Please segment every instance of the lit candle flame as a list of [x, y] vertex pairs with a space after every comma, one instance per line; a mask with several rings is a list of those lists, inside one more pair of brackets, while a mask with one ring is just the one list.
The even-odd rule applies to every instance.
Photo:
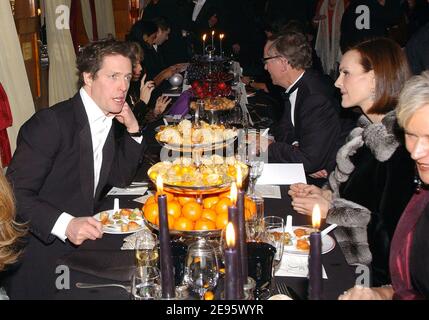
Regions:
[[207, 35], [208, 34], [204, 34], [202, 38], [204, 40], [202, 41], [206, 41]]
[[224, 37], [224, 34], [220, 34], [219, 36], [222, 41]]
[[162, 175], [158, 175], [156, 180], [157, 190], [159, 195], [162, 195], [163, 193], [163, 180], [161, 176]]
[[233, 204], [235, 205], [237, 201], [237, 186], [235, 182], [232, 182], [231, 187], [230, 194], [230, 198]]
[[226, 227], [226, 243], [228, 248], [233, 248], [235, 245], [235, 233], [233, 224], [230, 222], [229, 222]]
[[238, 189], [241, 189], [242, 187], [242, 173], [240, 164], [237, 164], [236, 167], [236, 175], [237, 185]]
[[215, 31], [213, 29], [212, 34], [212, 38], [215, 34]]
[[317, 204], [315, 204], [313, 208], [312, 215], [312, 222], [313, 228], [318, 229], [320, 228], [321, 221], [321, 217], [320, 206]]

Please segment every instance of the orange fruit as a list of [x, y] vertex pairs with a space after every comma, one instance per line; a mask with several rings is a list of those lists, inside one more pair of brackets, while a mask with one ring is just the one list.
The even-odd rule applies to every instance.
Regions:
[[180, 217], [175, 221], [174, 226], [174, 230], [189, 231], [194, 229], [194, 223], [190, 220], [184, 217]]
[[245, 208], [249, 210], [252, 215], [256, 214], [256, 205], [253, 201], [246, 197], [245, 200]]
[[253, 214], [249, 209], [250, 208], [245, 208], [245, 220], [249, 220], [254, 216], [254, 212]]
[[190, 202], [194, 202], [196, 201], [195, 197], [179, 196], [175, 198], [179, 201], [179, 202], [181, 206], [183, 206], [187, 203]]
[[210, 209], [219, 201], [219, 197], [213, 196], [215, 197], [208, 197], [203, 199], [203, 205], [205, 209]]
[[226, 212], [227, 213], [222, 213], [217, 215], [216, 222], [216, 228], [219, 229], [224, 229], [228, 223], [228, 213]]
[[151, 203], [153, 204], [145, 205], [143, 214], [148, 221], [155, 224], [158, 217], [158, 204], [156, 203]]
[[212, 221], [207, 219], [200, 219], [196, 221], [195, 226], [195, 230], [212, 230], [216, 229], [216, 225], [215, 222]]
[[180, 204], [176, 201], [172, 201], [167, 203], [167, 211], [168, 215], [170, 215], [174, 218], [176, 219], [180, 217], [181, 215], [181, 208]]
[[216, 212], [212, 209], [203, 209], [201, 217], [201, 219], [205, 219], [210, 220], [214, 222], [216, 221], [217, 216]]
[[157, 202], [156, 201], [156, 200], [154, 195], [151, 195], [151, 196], [147, 198], [146, 203], [145, 201], [144, 206], [149, 205]]
[[227, 215], [228, 211], [228, 206], [231, 206], [232, 204], [231, 200], [228, 198], [221, 198], [217, 203], [214, 208], [216, 212], [218, 215], [226, 213]]
[[217, 196], [220, 198], [229, 198], [230, 196], [230, 192], [224, 192], [222, 193], [221, 193]]
[[203, 211], [201, 205], [196, 202], [189, 202], [182, 207], [182, 213], [184, 217], [192, 221], [196, 221], [196, 220], [200, 219], [202, 212]]
[[[167, 216], [169, 229], [173, 229], [173, 227], [175, 223], [175, 218], [171, 215], [168, 214]], [[159, 214], [156, 218], [156, 220], [155, 224], [159, 226]]]
[[[173, 201], [175, 197], [174, 196], [172, 193], [166, 192], [164, 190], [163, 195], [164, 193], [167, 197], [167, 202], [169, 202]], [[159, 194], [157, 191], [155, 197], [156, 202], [158, 202], [158, 198]]]

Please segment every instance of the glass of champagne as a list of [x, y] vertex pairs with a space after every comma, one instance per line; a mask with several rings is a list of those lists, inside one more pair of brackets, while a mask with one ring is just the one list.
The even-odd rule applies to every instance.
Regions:
[[136, 263], [138, 267], [145, 266], [151, 266], [156, 267], [158, 263], [158, 252], [157, 243], [158, 243], [156, 235], [147, 230], [148, 231], [140, 232], [139, 235], [136, 237], [135, 246]]

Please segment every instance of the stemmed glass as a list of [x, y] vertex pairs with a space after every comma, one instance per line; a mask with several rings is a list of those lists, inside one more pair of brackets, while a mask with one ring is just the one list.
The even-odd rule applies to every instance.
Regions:
[[205, 239], [201, 239], [189, 246], [186, 261], [185, 268], [184, 283], [188, 285], [193, 291], [199, 294], [201, 300], [204, 300], [206, 292], [215, 288], [217, 284], [219, 276], [219, 271], [217, 258], [215, 250]]
[[131, 285], [131, 298], [134, 300], [155, 300], [161, 298], [160, 273], [158, 267], [148, 266], [141, 266], [136, 268], [132, 276]]
[[262, 172], [263, 172], [264, 162], [259, 160], [249, 160], [247, 164], [249, 165], [249, 189], [248, 193], [249, 197], [253, 197], [257, 195], [255, 191], [257, 179], [261, 176]]
[[145, 266], [152, 266], [157, 267], [158, 257], [157, 236], [149, 231], [143, 231], [136, 237], [135, 246], [136, 263], [138, 267]]

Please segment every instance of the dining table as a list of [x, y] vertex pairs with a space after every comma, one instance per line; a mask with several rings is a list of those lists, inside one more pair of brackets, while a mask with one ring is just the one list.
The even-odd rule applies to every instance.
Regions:
[[[124, 279], [124, 272], [135, 264], [134, 250], [121, 250], [124, 240], [130, 234], [112, 234], [104, 233], [102, 238], [94, 241], [87, 240], [69, 256], [57, 262], [65, 265], [69, 273], [69, 282], [67, 287], [56, 292], [55, 298], [67, 300], [128, 300], [132, 297], [129, 292], [119, 287], [109, 287], [85, 289], [76, 287], [77, 283], [105, 284], [114, 283], [130, 287], [130, 280]], [[346, 290], [354, 286], [357, 276], [355, 272], [355, 267], [348, 265], [339, 245], [335, 242], [334, 248], [328, 252], [322, 255], [322, 263], [328, 276], [323, 281], [323, 290], [322, 299], [330, 300], [335, 299]], [[159, 161], [161, 147], [155, 138], [155, 128], [163, 124], [164, 119], [160, 118], [146, 126], [143, 132], [147, 148], [142, 159], [140, 168], [135, 177], [136, 182], [147, 182], [149, 189], [156, 190], [154, 184], [148, 179], [147, 172], [150, 167]], [[311, 225], [311, 217], [299, 214], [292, 208], [288, 185], [280, 185], [281, 199], [266, 198], [264, 202], [264, 216], [277, 216], [285, 218], [290, 214], [293, 218], [293, 226]], [[272, 294], [281, 293], [277, 288], [286, 287], [293, 299], [306, 300], [308, 296], [308, 285], [309, 281], [307, 277], [283, 277], [275, 276], [271, 282]], [[258, 94], [249, 99], [248, 109], [256, 128], [265, 128], [272, 124], [269, 107], [273, 101], [264, 94]], [[114, 208], [114, 198], [119, 198], [121, 208], [142, 208], [142, 204], [133, 200], [143, 195], [106, 195], [97, 210], [99, 212]], [[326, 227], [322, 219], [321, 230]], [[329, 233], [335, 239], [333, 232]]]

